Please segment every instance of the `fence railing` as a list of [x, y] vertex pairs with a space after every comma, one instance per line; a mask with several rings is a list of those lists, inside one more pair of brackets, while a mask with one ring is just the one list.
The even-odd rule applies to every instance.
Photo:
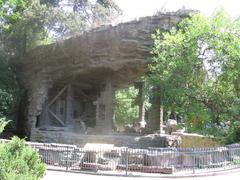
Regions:
[[45, 143], [32, 143], [28, 142], [28, 144], [38, 151], [43, 162], [52, 167], [57, 168], [63, 168], [66, 170], [81, 170], [99, 172], [124, 173], [124, 174], [133, 173], [162, 173], [166, 174], [181, 173], [181, 174], [205, 172], [231, 169], [240, 167], [240, 144], [235, 144], [221, 147], [209, 148], [158, 148], [138, 149], [134, 149], [126, 147], [86, 148], [82, 148], [75, 145], [68, 145]]

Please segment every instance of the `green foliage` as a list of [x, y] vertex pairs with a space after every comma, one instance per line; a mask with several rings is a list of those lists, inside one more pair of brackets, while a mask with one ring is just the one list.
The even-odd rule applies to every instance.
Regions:
[[239, 120], [234, 122], [233, 123], [230, 127], [226, 134], [226, 138], [223, 139], [224, 142], [228, 144], [234, 143], [236, 142], [240, 142], [240, 122]]
[[[186, 120], [190, 131], [205, 133], [216, 133], [215, 129], [219, 129], [217, 134], [224, 136], [227, 134], [222, 133], [220, 129], [222, 128], [221, 124], [228, 121], [235, 122], [240, 113], [239, 110], [240, 91], [239, 87], [240, 75], [240, 64], [239, 60], [240, 54], [240, 19], [233, 20], [222, 10], [218, 10], [211, 17], [207, 17], [200, 14], [196, 14], [182, 21], [177, 28], [173, 28], [168, 32], [162, 32], [159, 30], [153, 35], [154, 43], [154, 47], [152, 51], [153, 56], [153, 60], [150, 66], [151, 74], [148, 79], [153, 85], [158, 87], [158, 92], [166, 111], [176, 111]], [[233, 128], [234, 133], [237, 130]]]
[[0, 22], [1, 20], [0, 27], [1, 31], [0, 32], [0, 38], [1, 36], [0, 42], [7, 51], [12, 53], [16, 48], [17, 47], [22, 50], [22, 46], [19, 45], [22, 43], [22, 33], [17, 31], [19, 38], [15, 39], [11, 36], [16, 36], [14, 31], [15, 29], [16, 24], [17, 24], [22, 21], [23, 17], [23, 13], [25, 9], [26, 9], [28, 5], [28, 1], [26, 0], [0, 0]]
[[[0, 141], [0, 179], [3, 180], [39, 180], [45, 173], [46, 168], [45, 166], [41, 161], [37, 152], [29, 146], [25, 144], [25, 140], [21, 139], [17, 137], [13, 137], [11, 141], [7, 143], [1, 143]], [[8, 122], [3, 118], [0, 118], [0, 133], [1, 133]]]
[[129, 123], [134, 123], [138, 117], [138, 106], [134, 105], [136, 104], [134, 103], [137, 96], [138, 91], [133, 87], [130, 87], [130, 88], [122, 90], [117, 91], [115, 99], [116, 99], [115, 113], [115, 119], [117, 124], [120, 125], [125, 125]]
[[7, 122], [5, 118], [0, 118], [0, 133], [2, 133], [4, 129], [8, 122]]
[[18, 83], [16, 75], [14, 69], [14, 67], [9, 63], [9, 59], [5, 51], [1, 49], [0, 50], [0, 117], [4, 117], [13, 118], [12, 113], [15, 111], [16, 105], [19, 102], [21, 93], [20, 87]]
[[39, 180], [44, 174], [46, 169], [45, 166], [41, 161], [39, 157], [38, 153], [29, 146], [25, 144], [25, 141], [20, 139], [16, 137], [15, 137], [8, 143], [4, 143], [0, 144], [0, 179], [3, 180]]
[[88, 0], [76, 0], [64, 1], [56, 0], [52, 1], [46, 0], [36, 0], [32, 1], [24, 0], [0, 0], [0, 18], [1, 36], [7, 51], [13, 53], [18, 56], [23, 55], [28, 51], [39, 45], [51, 43], [54, 40], [64, 39], [70, 36], [78, 35], [90, 28], [111, 22], [121, 12], [117, 5], [110, 0], [93, 2]]

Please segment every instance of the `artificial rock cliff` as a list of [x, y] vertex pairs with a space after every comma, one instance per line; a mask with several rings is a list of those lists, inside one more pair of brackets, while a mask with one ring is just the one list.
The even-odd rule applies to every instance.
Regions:
[[[19, 74], [25, 87], [28, 91], [27, 95], [28, 99], [26, 129], [29, 133], [32, 140], [41, 141], [41, 139], [50, 139], [52, 138], [42, 137], [48, 135], [46, 127], [51, 126], [61, 127], [61, 132], [71, 132], [74, 127], [83, 126], [82, 123], [87, 123], [88, 119], [95, 119], [90, 121], [96, 126], [91, 130], [102, 133], [111, 132], [113, 114], [112, 110], [114, 93], [115, 90], [127, 86], [135, 81], [141, 76], [148, 71], [147, 66], [151, 57], [150, 53], [153, 43], [151, 36], [157, 29], [167, 31], [178, 24], [184, 18], [188, 17], [192, 11], [179, 11], [175, 12], [160, 14], [156, 16], [144, 17], [138, 20], [120, 24], [113, 26], [105, 26], [97, 28], [78, 36], [70, 38], [61, 42], [48, 45], [40, 46], [30, 52], [22, 59], [15, 62]], [[156, 119], [153, 123], [158, 123]]]

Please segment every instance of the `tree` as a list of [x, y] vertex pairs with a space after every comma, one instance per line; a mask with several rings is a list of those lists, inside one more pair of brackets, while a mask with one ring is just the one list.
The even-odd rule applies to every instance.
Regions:
[[0, 179], [5, 180], [10, 180], [8, 179], [17, 180], [38, 180], [43, 177], [44, 174], [46, 169], [44, 164], [41, 161], [39, 157], [38, 153], [29, 146], [25, 144], [25, 141], [20, 139], [16, 137], [15, 137], [9, 142], [4, 144], [0, 144]]
[[4, 118], [0, 118], [0, 133], [2, 133], [4, 129], [7, 124], [7, 122]]
[[[14, 137], [10, 142], [6, 143], [1, 143], [0, 141], [0, 179], [3, 180], [38, 180], [44, 176], [46, 168], [44, 164], [42, 163], [36, 150], [33, 150], [30, 146], [26, 145], [24, 140], [16, 137]], [[0, 119], [0, 133], [2, 132], [7, 123], [7, 122], [2, 119]]]
[[5, 117], [9, 119], [14, 119], [17, 111], [17, 105], [20, 99], [22, 93], [21, 90], [18, 80], [15, 73], [15, 68], [11, 64], [9, 58], [9, 57], [4, 50], [0, 48], [0, 118]]
[[74, 35], [78, 35], [89, 29], [109, 22], [121, 12], [117, 5], [110, 0], [98, 1], [94, 2], [89, 0], [67, 0], [69, 1], [57, 0], [52, 1], [48, 0], [20, 0], [16, 1], [10, 0], [0, 0], [0, 8], [1, 22], [0, 26], [2, 30], [1, 32], [1, 40], [8, 52], [10, 51], [14, 56], [24, 55], [25, 53], [38, 45], [49, 43], [55, 40], [64, 39]]
[[240, 75], [239, 70], [240, 64], [239, 60], [240, 54], [240, 19], [233, 20], [222, 10], [217, 10], [211, 17], [207, 17], [200, 14], [195, 14], [190, 17], [183, 20], [178, 27], [173, 28], [168, 32], [163, 32], [159, 30], [153, 35], [154, 42], [154, 46], [152, 51], [153, 57], [150, 67], [151, 74], [149, 76], [148, 80], [153, 84], [159, 88], [159, 96], [164, 107], [165, 111], [177, 111], [188, 120], [189, 127], [193, 130], [198, 130], [204, 134], [207, 128], [212, 129], [219, 126], [227, 121], [235, 122], [240, 113], [237, 109], [239, 106], [239, 85]]
[[116, 93], [115, 100], [116, 98], [115, 115], [115, 119], [116, 123], [118, 126], [122, 126], [136, 122], [138, 118], [138, 107], [134, 102], [137, 96], [138, 92], [134, 87], [129, 87], [129, 88], [117, 91]]

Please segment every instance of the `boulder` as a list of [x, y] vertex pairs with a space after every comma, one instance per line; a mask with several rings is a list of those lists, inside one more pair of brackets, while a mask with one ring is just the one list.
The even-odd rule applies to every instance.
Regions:
[[171, 134], [173, 133], [171, 132], [176, 132], [177, 128], [177, 121], [173, 119], [168, 119], [166, 127], [168, 133]]

